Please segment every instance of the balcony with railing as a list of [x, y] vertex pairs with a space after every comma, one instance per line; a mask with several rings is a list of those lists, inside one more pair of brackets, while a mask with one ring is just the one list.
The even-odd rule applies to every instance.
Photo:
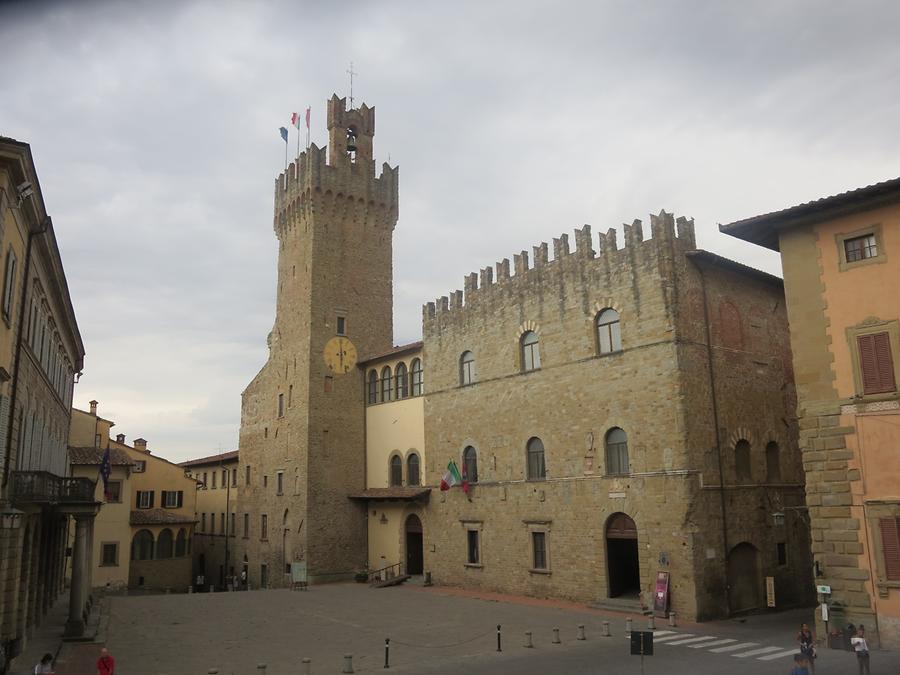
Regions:
[[13, 471], [12, 476], [12, 493], [11, 498], [14, 504], [27, 504], [50, 505], [64, 504], [77, 505], [92, 504], [96, 502], [95, 495], [96, 483], [87, 478], [81, 477], [61, 477], [47, 471]]

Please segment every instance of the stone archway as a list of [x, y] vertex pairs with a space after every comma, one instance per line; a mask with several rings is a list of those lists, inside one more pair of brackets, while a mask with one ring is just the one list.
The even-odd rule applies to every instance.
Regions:
[[412, 575], [418, 575], [423, 574], [424, 568], [424, 554], [423, 527], [420, 518], [415, 514], [411, 514], [406, 518], [404, 527], [405, 533], [406, 557], [406, 573]]
[[607, 561], [608, 597], [640, 598], [640, 578], [637, 529], [634, 520], [624, 513], [615, 513], [609, 517], [605, 530]]
[[732, 614], [761, 608], [761, 581], [758, 571], [758, 551], [755, 546], [747, 542], [740, 542], [729, 552], [727, 563], [729, 606]]

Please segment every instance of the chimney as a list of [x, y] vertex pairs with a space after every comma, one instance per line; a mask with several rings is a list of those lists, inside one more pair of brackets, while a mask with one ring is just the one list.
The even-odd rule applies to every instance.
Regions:
[[143, 452], [147, 452], [147, 441], [142, 438], [136, 438], [133, 442], [134, 449]]
[[117, 434], [116, 439], [117, 443], [121, 444], [125, 444], [125, 434], [119, 433], [121, 434]]
[[97, 414], [98, 401], [94, 400], [93, 400], [89, 402], [90, 408], [90, 412], [91, 414], [96, 416]]

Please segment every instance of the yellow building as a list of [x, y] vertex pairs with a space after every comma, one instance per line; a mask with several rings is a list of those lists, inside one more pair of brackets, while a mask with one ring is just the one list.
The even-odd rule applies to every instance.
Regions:
[[103, 495], [102, 481], [98, 481], [97, 498], [104, 502], [93, 528], [92, 578], [94, 587], [186, 590], [192, 582], [191, 546], [195, 521], [196, 481], [186, 475], [183, 468], [160, 457], [151, 454], [144, 439], [136, 439], [131, 446], [126, 444], [124, 433], [110, 439], [110, 431], [115, 423], [98, 416], [96, 401], [91, 401], [89, 412], [73, 408], [69, 442], [72, 474], [97, 480], [104, 451], [109, 448], [112, 469], [107, 493]]
[[[722, 226], [722, 231], [781, 253], [798, 399], [798, 412], [819, 599], [830, 603], [830, 627], [864, 623], [870, 643], [900, 648], [900, 398], [897, 375], [900, 364], [900, 178], [896, 179]], [[820, 634], [826, 628], [819, 612]]]
[[186, 473], [198, 483], [195, 518], [196, 526], [193, 542], [193, 577], [204, 576], [204, 586], [214, 585], [225, 589], [228, 579], [236, 576], [234, 560], [234, 539], [237, 529], [236, 515], [238, 470], [238, 451], [233, 451], [179, 463]]
[[425, 472], [424, 405], [422, 343], [416, 342], [366, 360], [359, 364], [366, 376], [366, 489], [353, 497], [367, 504], [368, 568], [373, 572], [384, 570], [379, 576], [386, 577], [401, 574], [422, 574], [424, 557], [423, 545], [422, 506], [429, 498], [431, 489], [422, 487]]

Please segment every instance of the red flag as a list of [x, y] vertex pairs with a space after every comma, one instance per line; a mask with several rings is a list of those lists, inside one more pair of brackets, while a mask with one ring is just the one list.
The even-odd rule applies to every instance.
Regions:
[[305, 117], [306, 126], [309, 131], [310, 125], [310, 108], [309, 106], [306, 110]]
[[293, 112], [291, 116], [291, 122], [292, 126], [293, 126], [299, 130], [300, 126], [300, 118], [299, 113]]

